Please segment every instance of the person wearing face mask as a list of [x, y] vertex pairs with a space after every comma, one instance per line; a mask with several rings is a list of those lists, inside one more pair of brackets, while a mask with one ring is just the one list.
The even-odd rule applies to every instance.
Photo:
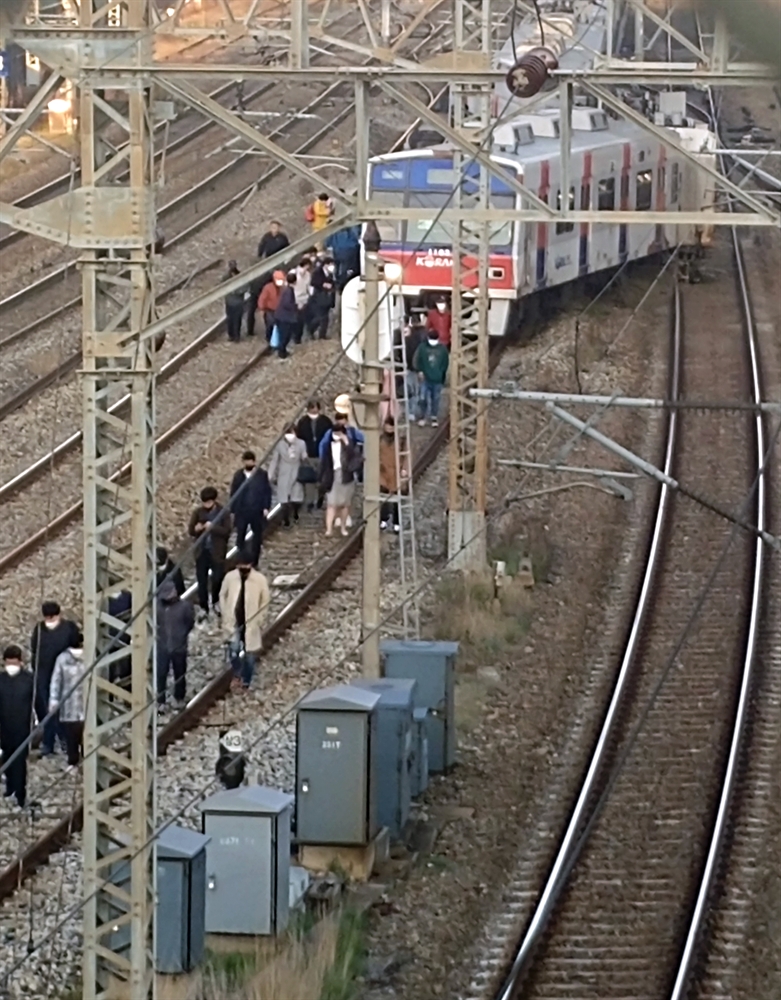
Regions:
[[233, 673], [232, 687], [248, 690], [252, 681], [258, 656], [262, 648], [262, 631], [270, 601], [270, 591], [267, 578], [253, 567], [251, 551], [242, 551], [238, 557], [236, 568], [225, 575], [220, 594], [223, 628], [229, 659]]
[[58, 712], [65, 737], [67, 752], [67, 762], [69, 767], [76, 767], [80, 762], [82, 751], [85, 711], [85, 694], [83, 680], [85, 673], [85, 666], [83, 652], [83, 637], [80, 632], [75, 638], [73, 645], [60, 654], [56, 660], [50, 691], [49, 712]]
[[235, 518], [237, 548], [244, 549], [248, 529], [253, 533], [249, 546], [253, 556], [253, 566], [258, 564], [266, 521], [272, 505], [272, 495], [270, 482], [266, 470], [257, 466], [255, 453], [247, 449], [242, 455], [242, 467], [234, 474], [230, 488], [230, 506]]
[[274, 315], [279, 304], [280, 295], [285, 283], [285, 274], [281, 271], [275, 271], [271, 281], [265, 284], [260, 294], [258, 302], [258, 310], [263, 313], [267, 341], [271, 340], [274, 323]]
[[413, 362], [413, 367], [418, 373], [421, 389], [419, 412], [419, 425], [425, 426], [427, 414], [435, 428], [438, 424], [441, 394], [446, 378], [449, 362], [449, 354], [446, 347], [438, 339], [435, 331], [427, 331], [427, 340], [417, 348]]
[[46, 720], [49, 709], [50, 685], [57, 657], [74, 643], [79, 630], [75, 622], [62, 617], [60, 605], [55, 601], [44, 601], [41, 607], [42, 619], [33, 629], [30, 642], [32, 672], [35, 682], [35, 709], [38, 722], [44, 724], [40, 752], [43, 757], [55, 752], [55, 744], [57, 735], [63, 736], [56, 716]]
[[[347, 535], [350, 518], [349, 514], [355, 488], [356, 475], [362, 466], [363, 458], [361, 450], [351, 442], [346, 424], [337, 419], [332, 429], [321, 444], [320, 485], [321, 490], [326, 496], [326, 537], [331, 537], [337, 520], [341, 527], [341, 535]], [[327, 445], [323, 448], [326, 438], [329, 438]]]
[[310, 334], [313, 338], [323, 339], [327, 338], [331, 312], [335, 304], [335, 288], [334, 263], [330, 258], [326, 258], [314, 268], [311, 278], [311, 285], [312, 291], [309, 304], [308, 326]]
[[173, 672], [174, 682], [173, 689], [174, 701], [177, 708], [182, 709], [185, 703], [188, 648], [188, 637], [195, 624], [194, 611], [191, 602], [181, 599], [173, 583], [169, 580], [161, 586], [158, 598], [156, 625], [157, 629], [156, 654], [158, 705], [160, 711], [164, 711], [167, 701], [167, 687], [169, 670]]
[[[321, 412], [321, 407], [319, 401], [313, 399], [308, 401], [306, 414], [301, 418], [296, 426], [296, 434], [304, 442], [307, 453], [307, 464], [312, 470], [312, 483], [315, 488], [316, 498], [308, 502], [308, 509], [313, 511], [316, 501], [318, 509], [322, 506], [323, 496], [316, 488], [319, 466], [319, 446], [324, 436], [332, 428], [332, 423], [329, 417]], [[305, 494], [308, 489], [305, 484]]]
[[275, 484], [277, 500], [283, 507], [283, 526], [289, 529], [291, 522], [291, 513], [293, 521], [298, 522], [300, 506], [304, 499], [303, 487], [299, 480], [299, 470], [308, 457], [305, 443], [297, 436], [295, 427], [292, 423], [286, 427], [282, 439], [274, 446], [268, 472], [270, 481]]
[[217, 502], [218, 492], [214, 486], [206, 486], [200, 492], [201, 505], [192, 511], [187, 534], [196, 540], [195, 563], [199, 606], [203, 615], [207, 617], [209, 613], [210, 575], [212, 607], [219, 614], [219, 598], [232, 523], [231, 513]]
[[24, 668], [21, 647], [12, 644], [3, 651], [3, 668], [0, 672], [0, 749], [2, 765], [5, 769], [5, 797], [15, 797], [20, 808], [24, 807], [26, 795], [27, 761], [29, 750], [27, 743], [31, 731], [34, 689], [34, 681], [32, 673]]
[[286, 359], [288, 355], [287, 347], [294, 338], [297, 330], [299, 317], [295, 291], [297, 279], [296, 271], [287, 273], [286, 282], [281, 289], [278, 304], [274, 314], [274, 322], [279, 331], [278, 355], [279, 359]]
[[426, 329], [435, 331], [440, 341], [449, 351], [452, 337], [452, 316], [444, 296], [438, 296], [433, 307], [428, 310], [426, 321]]
[[312, 265], [310, 259], [304, 255], [295, 270], [296, 277], [295, 290], [295, 297], [298, 314], [297, 324], [293, 339], [295, 344], [300, 344], [302, 340], [308, 315], [310, 292], [310, 286], [312, 274]]

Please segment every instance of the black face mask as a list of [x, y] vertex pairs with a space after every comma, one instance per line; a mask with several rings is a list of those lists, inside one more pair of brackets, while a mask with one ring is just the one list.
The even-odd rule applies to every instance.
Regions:
[[246, 579], [249, 575], [251, 571], [251, 569], [247, 567], [239, 567], [240, 575], [242, 579]]

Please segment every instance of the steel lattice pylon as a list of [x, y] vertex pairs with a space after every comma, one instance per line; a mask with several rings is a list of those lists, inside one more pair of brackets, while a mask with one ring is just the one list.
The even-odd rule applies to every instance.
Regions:
[[[81, 158], [85, 205], [101, 205], [104, 222], [95, 233], [95, 247], [81, 257], [83, 297], [84, 513], [84, 592], [85, 662], [98, 664], [87, 686], [84, 779], [84, 940], [83, 987], [85, 1000], [94, 1000], [109, 995], [145, 1000], [153, 991], [153, 956], [154, 868], [153, 864], [155, 699], [152, 680], [154, 548], [154, 346], [135, 335], [121, 343], [118, 334], [137, 334], [155, 318], [151, 258], [154, 228], [153, 158], [150, 85], [147, 79], [111, 80], [91, 75], [80, 93]], [[117, 24], [117, 8], [96, 0], [82, 0], [79, 14], [82, 38], [96, 28], [117, 31], [109, 45], [126, 45], [134, 36], [139, 59], [151, 58], [150, 0], [129, 0], [120, 6], [121, 24]], [[135, 618], [131, 627], [131, 687], [114, 684], [112, 666], [127, 650], [112, 648], [111, 629], [123, 626], [108, 614], [108, 597], [120, 589], [130, 591]], [[98, 141], [98, 120], [105, 114], [125, 127], [129, 144], [119, 153]], [[107, 413], [112, 396], [129, 394], [130, 404], [120, 415]], [[119, 484], [110, 477], [126, 460], [132, 459], [131, 476]], [[108, 86], [119, 95], [110, 108], [100, 85]], [[117, 167], [128, 169], [127, 181], [119, 182]]]
[[[486, 387], [488, 379], [488, 275], [490, 244], [490, 224], [470, 222], [469, 209], [489, 207], [490, 175], [483, 165], [475, 165], [469, 185], [464, 184], [464, 170], [470, 162], [469, 155], [457, 148], [454, 153], [454, 176], [461, 179], [455, 192], [455, 206], [463, 212], [453, 231], [453, 329], [451, 346], [448, 557], [454, 568], [480, 568], [486, 561], [485, 525], [487, 458], [487, 421], [485, 401], [470, 398], [469, 390]], [[470, 66], [488, 67], [492, 49], [492, 0], [455, 0], [455, 40], [460, 62], [468, 59]], [[472, 135], [487, 136], [491, 125], [491, 84], [451, 84], [451, 113], [454, 127], [461, 132], [468, 119], [474, 127], [470, 131]]]

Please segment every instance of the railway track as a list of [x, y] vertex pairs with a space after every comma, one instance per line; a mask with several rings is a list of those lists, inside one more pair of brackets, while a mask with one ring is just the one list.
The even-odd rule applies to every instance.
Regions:
[[[609, 708], [578, 799], [543, 888], [494, 996], [498, 998], [597, 998], [683, 996], [700, 936], [737, 780], [737, 761], [746, 727], [758, 622], [762, 604], [762, 545], [700, 507], [663, 487], [648, 551], [648, 560]], [[760, 393], [756, 338], [744, 283], [729, 314], [713, 315], [713, 297], [705, 285], [688, 289], [676, 311], [676, 350], [671, 368], [671, 398], [719, 397], [757, 401]], [[754, 456], [763, 450], [762, 418], [715, 412], [700, 414], [671, 411], [665, 462], [677, 478], [736, 512], [759, 470]], [[745, 517], [762, 527], [765, 487], [761, 478]], [[730, 269], [730, 248], [721, 246], [715, 262], [725, 272]], [[708, 583], [698, 618], [693, 595], [702, 593]], [[516, 928], [524, 907], [519, 899], [513, 913]], [[485, 972], [474, 994], [491, 980]], [[497, 941], [496, 961], [505, 954]]]

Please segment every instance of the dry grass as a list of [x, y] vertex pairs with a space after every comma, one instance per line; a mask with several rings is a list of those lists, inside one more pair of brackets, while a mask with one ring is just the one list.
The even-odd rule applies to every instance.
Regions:
[[318, 922], [306, 935], [292, 935], [281, 945], [277, 954], [260, 967], [260, 956], [223, 956], [215, 960], [205, 974], [199, 1000], [348, 1000], [352, 996], [355, 978], [360, 972], [364, 956], [364, 923], [362, 918], [350, 912], [330, 916]]

